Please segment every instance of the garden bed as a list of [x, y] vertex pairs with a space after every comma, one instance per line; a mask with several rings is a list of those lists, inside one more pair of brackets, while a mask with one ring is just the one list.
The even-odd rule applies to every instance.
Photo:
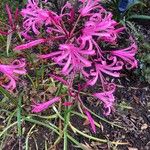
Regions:
[[[104, 113], [105, 110], [101, 102], [93, 98], [90, 93], [95, 92], [101, 88], [99, 84], [93, 88], [89, 87], [80, 92], [82, 100], [85, 106], [91, 114], [95, 122], [96, 130], [95, 134], [90, 126], [90, 122], [86, 116], [79, 101], [75, 99], [77, 101], [73, 106], [69, 104], [66, 107], [61, 101], [55, 105], [43, 112], [38, 114], [32, 113], [31, 105], [34, 103], [35, 99], [44, 99], [48, 97], [57, 96], [61, 94], [65, 96], [67, 90], [66, 86], [54, 81], [54, 79], [44, 77], [48, 76], [49, 72], [57, 72], [58, 63], [57, 65], [50, 62], [44, 61], [46, 60], [40, 61], [34, 55], [29, 52], [22, 53], [18, 53], [18, 58], [25, 56], [29, 61], [27, 64], [27, 68], [28, 76], [21, 77], [22, 80], [17, 84], [17, 90], [12, 94], [0, 86], [0, 149], [5, 150], [61, 150], [65, 147], [69, 150], [76, 150], [80, 149], [87, 150], [150, 150], [150, 85], [146, 80], [141, 72], [143, 71], [141, 66], [145, 65], [147, 69], [149, 67], [149, 63], [147, 64], [140, 59], [143, 57], [143, 51], [146, 55], [150, 53], [144, 50], [149, 46], [150, 38], [149, 22], [146, 20], [142, 22], [138, 20], [134, 20], [136, 25], [135, 26], [139, 35], [133, 33], [136, 30], [131, 30], [131, 33], [139, 47], [139, 51], [137, 55], [139, 68], [133, 71], [125, 70], [119, 79], [114, 79], [116, 84], [117, 89], [115, 92], [115, 101], [113, 105], [111, 114], [107, 117]], [[0, 61], [7, 63], [17, 56], [10, 49], [10, 56], [6, 58], [6, 53], [2, 50], [8, 46], [8, 39], [1, 36], [0, 43]], [[18, 37], [14, 37], [11, 42], [13, 48], [20, 42]], [[77, 83], [84, 82], [77, 79], [73, 87], [76, 93], [78, 93]], [[125, 39], [119, 42], [122, 47], [126, 47]], [[0, 84], [6, 79], [0, 76]], [[38, 49], [33, 49], [33, 53], [38, 53]], [[143, 41], [146, 46], [146, 48], [139, 42]], [[44, 47], [46, 52], [49, 47]], [[148, 15], [149, 11], [145, 10], [146, 14]], [[76, 4], [74, 0], [72, 4]], [[7, 41], [6, 45], [3, 41]], [[19, 92], [23, 90], [23, 94]], [[6, 17], [2, 15], [1, 18]]]

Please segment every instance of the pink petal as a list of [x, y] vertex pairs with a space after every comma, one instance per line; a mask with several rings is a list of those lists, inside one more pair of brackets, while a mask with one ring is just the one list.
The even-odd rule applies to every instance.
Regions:
[[74, 104], [71, 102], [64, 102], [63, 105], [66, 106], [72, 106]]
[[57, 52], [53, 52], [49, 54], [45, 54], [37, 56], [41, 59], [45, 59], [56, 56], [62, 53], [59, 51]]
[[96, 129], [95, 125], [94, 120], [89, 112], [86, 110], [85, 112], [90, 123], [92, 128], [93, 132], [96, 133]]
[[111, 108], [115, 100], [114, 96], [113, 95], [114, 89], [113, 89], [109, 91], [105, 91], [100, 93], [94, 93], [93, 96], [97, 98], [103, 102], [104, 103], [104, 107], [107, 111], [106, 110], [104, 114], [107, 115], [109, 115], [111, 112]]
[[39, 44], [46, 42], [46, 39], [40, 39], [33, 41], [26, 44], [23, 44], [16, 47], [15, 48], [14, 50], [22, 50], [31, 48]]
[[56, 75], [50, 74], [49, 73], [50, 77], [51, 77], [56, 80], [59, 81], [65, 85], [68, 85], [68, 82], [61, 77]]
[[42, 112], [43, 111], [56, 102], [60, 101], [61, 98], [60, 97], [56, 97], [46, 102], [41, 103], [33, 105], [31, 106], [33, 107], [32, 112], [37, 113]]
[[9, 22], [11, 26], [13, 26], [13, 22], [12, 15], [10, 11], [10, 7], [6, 4], [6, 10], [9, 18]]
[[65, 65], [62, 70], [62, 72], [66, 72], [71, 63], [71, 56], [69, 54], [69, 57]]

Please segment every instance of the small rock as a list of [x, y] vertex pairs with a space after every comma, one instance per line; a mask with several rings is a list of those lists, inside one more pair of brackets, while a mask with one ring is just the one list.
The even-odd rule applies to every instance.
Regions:
[[144, 130], [148, 128], [148, 125], [147, 124], [143, 124], [141, 127], [141, 130]]

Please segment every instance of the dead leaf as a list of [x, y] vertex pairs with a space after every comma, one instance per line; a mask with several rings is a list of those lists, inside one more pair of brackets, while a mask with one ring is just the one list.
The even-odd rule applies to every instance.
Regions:
[[83, 143], [80, 144], [84, 150], [93, 150], [93, 148], [87, 143], [83, 144]]
[[57, 87], [53, 86], [51, 86], [45, 91], [51, 92], [49, 93], [53, 94], [57, 91]]
[[148, 125], [146, 123], [141, 126], [141, 130], [144, 130], [148, 128]]
[[138, 105], [139, 103], [139, 98], [137, 96], [133, 95], [133, 98]]
[[83, 124], [85, 126], [90, 124], [89, 120], [86, 119]]

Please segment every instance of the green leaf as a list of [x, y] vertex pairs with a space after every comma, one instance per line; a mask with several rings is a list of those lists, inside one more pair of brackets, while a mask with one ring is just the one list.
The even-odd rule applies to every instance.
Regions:
[[150, 20], [150, 16], [146, 15], [133, 15], [127, 18], [130, 19], [139, 19]]
[[17, 103], [16, 98], [12, 96], [9, 92], [2, 87], [0, 87], [0, 93], [4, 94], [6, 96], [11, 100], [13, 104], [17, 105]]
[[18, 131], [18, 135], [20, 138], [22, 134], [21, 123], [22, 116], [21, 115], [22, 109], [21, 111], [22, 107], [21, 109], [22, 97], [22, 92], [19, 96], [18, 102], [17, 115], [17, 119]]
[[130, 10], [131, 9], [136, 5], [140, 5], [146, 7], [145, 3], [142, 2], [138, 0], [134, 0], [133, 3], [131, 3], [128, 7], [126, 11]]

